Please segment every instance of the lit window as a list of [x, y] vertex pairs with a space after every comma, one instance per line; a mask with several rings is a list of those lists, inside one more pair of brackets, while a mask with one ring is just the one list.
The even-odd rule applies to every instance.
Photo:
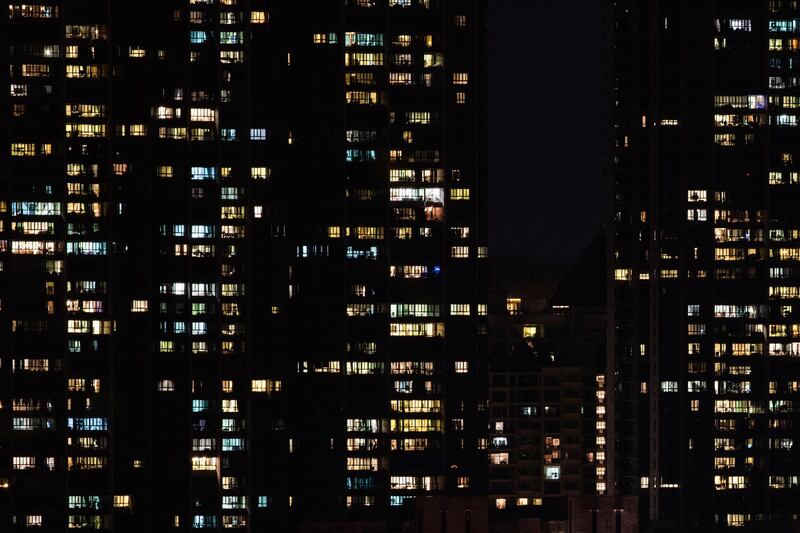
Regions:
[[217, 467], [217, 457], [213, 457], [193, 456], [192, 459], [192, 470], [197, 471], [215, 471]]
[[545, 480], [560, 480], [560, 466], [545, 466], [544, 470]]
[[458, 259], [464, 259], [469, 258], [469, 246], [451, 246], [451, 257]]
[[470, 200], [470, 189], [466, 188], [456, 188], [450, 190], [450, 200]]
[[490, 454], [490, 463], [493, 465], [505, 465], [509, 464], [509, 452], [502, 452], [500, 453], [494, 453]]
[[631, 281], [633, 278], [633, 270], [628, 268], [617, 268], [614, 272], [616, 282], [617, 281]]
[[115, 508], [131, 508], [132, 504], [132, 497], [129, 495], [114, 495], [113, 503]]
[[450, 314], [453, 316], [470, 316], [470, 304], [451, 304], [450, 309]]
[[511, 297], [513, 298], [507, 298], [506, 303], [506, 308], [509, 315], [520, 315], [522, 312], [522, 298]]

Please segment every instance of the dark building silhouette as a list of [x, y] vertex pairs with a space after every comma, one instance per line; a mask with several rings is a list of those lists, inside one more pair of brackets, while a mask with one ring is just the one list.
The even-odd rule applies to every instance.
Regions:
[[609, 414], [608, 493], [639, 496], [643, 522], [653, 531], [795, 531], [800, 511], [798, 433], [800, 273], [798, 268], [800, 229], [797, 44], [798, 2], [788, 0], [701, 2], [622, 1], [613, 3], [615, 83], [615, 170], [613, 176], [613, 222], [609, 229], [609, 352], [608, 365]]
[[478, 0], [37, 0], [32, 3], [8, 2], [0, 24], [0, 155], [0, 531], [84, 528], [109, 531], [276, 530], [314, 529], [319, 523], [404, 523], [414, 518], [417, 499], [429, 496], [485, 496], [486, 472], [487, 233], [486, 229], [485, 2]]
[[550, 533], [638, 531], [637, 496], [613, 497], [607, 495], [607, 423], [606, 398], [609, 393], [605, 373], [606, 324], [605, 319], [605, 239], [598, 237], [572, 267], [548, 268], [528, 258], [493, 258], [492, 282], [490, 286], [492, 353], [489, 376], [489, 503], [492, 512], [489, 529], [494, 533], [517, 531], [541, 531]]

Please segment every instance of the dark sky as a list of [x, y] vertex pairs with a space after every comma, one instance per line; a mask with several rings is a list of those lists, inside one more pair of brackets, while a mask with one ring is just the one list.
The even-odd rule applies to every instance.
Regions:
[[576, 258], [602, 228], [605, 187], [602, 171], [608, 131], [608, 98], [604, 79], [606, 54], [601, 0], [575, 2], [534, 0], [490, 0], [489, 80], [490, 86], [489, 120], [490, 134], [490, 246], [494, 254], [521, 253], [545, 259], [569, 260]]

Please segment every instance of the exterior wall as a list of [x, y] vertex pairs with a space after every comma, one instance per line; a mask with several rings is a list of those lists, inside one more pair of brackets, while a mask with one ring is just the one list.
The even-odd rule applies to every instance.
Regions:
[[43, 0], [37, 3], [6, 2], [0, 22], [0, 105], [4, 118], [0, 131], [0, 530], [62, 531], [69, 525], [112, 531], [294, 528], [301, 519], [341, 522], [408, 521], [418, 496], [481, 493], [485, 483], [487, 303], [485, 2], [469, 0], [350, 0], [346, 2], [232, 0]]

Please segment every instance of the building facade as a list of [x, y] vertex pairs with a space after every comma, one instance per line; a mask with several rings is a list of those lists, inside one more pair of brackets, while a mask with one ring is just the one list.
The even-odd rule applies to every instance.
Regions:
[[485, 2], [470, 0], [124, 0], [41, 1], [33, 3], [6, 2], [7, 14], [0, 18], [1, 109], [0, 141], [0, 529], [61, 531], [69, 527], [115, 531], [295, 528], [299, 522], [406, 520], [418, 498], [431, 495], [474, 496], [485, 484], [486, 221]]
[[797, 179], [798, 1], [784, 0], [756, 2], [737, 1], [614, 2], [612, 7], [615, 77], [615, 148], [613, 182], [613, 220], [609, 232], [609, 314], [608, 356], [609, 423], [609, 494], [640, 495], [642, 523], [657, 531], [792, 530], [798, 517], [800, 458], [796, 444], [799, 361], [797, 357], [799, 203]]
[[492, 343], [489, 373], [489, 502], [492, 513], [490, 531], [540, 531], [553, 533], [631, 531], [638, 531], [637, 497], [633, 496], [616, 498], [607, 495], [607, 427], [605, 359], [605, 240], [598, 237], [571, 269], [552, 269], [550, 275], [536, 262], [519, 258], [493, 258], [490, 291], [490, 327]]

